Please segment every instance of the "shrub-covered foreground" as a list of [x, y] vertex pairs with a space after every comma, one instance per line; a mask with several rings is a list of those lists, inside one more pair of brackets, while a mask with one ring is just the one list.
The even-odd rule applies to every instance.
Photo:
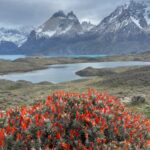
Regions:
[[109, 95], [105, 93], [100, 93], [94, 90], [89, 90], [88, 92], [82, 93], [69, 93], [61, 91], [56, 92], [47, 98], [45, 102], [38, 103], [27, 107], [23, 106], [18, 108], [8, 110], [0, 114], [1, 118], [0, 123], [1, 127], [0, 132], [0, 149], [5, 150], [47, 150], [51, 149], [64, 150], [73, 150], [71, 149], [80, 150], [133, 150], [148, 149], [150, 142], [148, 139], [150, 128], [150, 121], [145, 119], [142, 115], [133, 114], [125, 108], [123, 104], [116, 98]]

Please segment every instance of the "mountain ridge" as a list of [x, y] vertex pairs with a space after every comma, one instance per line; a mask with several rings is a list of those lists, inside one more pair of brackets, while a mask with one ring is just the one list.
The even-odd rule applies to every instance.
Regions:
[[80, 23], [79, 19], [72, 11], [66, 14], [62, 10], [55, 13], [46, 21], [42, 25], [31, 31], [25, 42], [21, 46], [18, 51], [22, 54], [32, 55], [36, 54], [53, 55], [83, 54], [116, 54], [133, 53], [137, 53], [147, 51], [150, 49], [150, 45], [148, 44], [150, 40], [150, 4], [146, 3], [136, 2], [132, 0], [130, 3], [119, 6], [111, 13], [107, 16], [97, 25], [93, 25], [87, 22]]

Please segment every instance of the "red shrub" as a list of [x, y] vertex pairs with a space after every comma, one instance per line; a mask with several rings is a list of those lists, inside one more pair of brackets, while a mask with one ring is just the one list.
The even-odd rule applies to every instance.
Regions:
[[108, 94], [99, 92], [94, 90], [89, 90], [88, 92], [82, 93], [68, 93], [63, 91], [59, 91], [48, 97], [45, 102], [38, 103], [28, 107], [24, 106], [14, 109], [9, 109], [4, 113], [0, 113], [1, 120], [0, 139], [0, 147], [7, 149], [29, 150], [33, 148], [37, 150], [41, 148], [46, 150], [54, 148], [59, 149], [64, 149], [68, 150], [72, 149], [81, 150], [93, 150], [91, 149], [100, 150], [108, 150], [110, 149], [119, 150], [119, 148], [123, 150], [138, 149], [138, 150], [143, 149], [150, 145], [150, 140], [148, 140], [150, 129], [150, 121], [145, 119], [143, 116], [130, 112], [117, 98], [108, 95]]

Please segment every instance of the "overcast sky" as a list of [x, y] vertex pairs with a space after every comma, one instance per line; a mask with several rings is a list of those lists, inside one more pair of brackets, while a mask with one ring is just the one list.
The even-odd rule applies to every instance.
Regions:
[[77, 16], [80, 20], [81, 21], [85, 20], [89, 20], [93, 23], [95, 24], [99, 23], [101, 19], [106, 16], [119, 5], [128, 1], [130, 0], [0, 0], [0, 26], [35, 26], [35, 27], [40, 25], [44, 22], [55, 12], [59, 10], [63, 10], [66, 13], [72, 10]]

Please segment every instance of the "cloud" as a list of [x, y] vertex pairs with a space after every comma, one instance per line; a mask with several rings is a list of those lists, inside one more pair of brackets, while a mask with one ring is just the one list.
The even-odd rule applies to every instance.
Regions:
[[17, 26], [21, 25], [22, 26], [37, 26], [41, 24], [46, 20], [55, 12], [59, 10], [62, 10], [66, 12], [73, 10], [80, 20], [90, 20], [95, 23], [99, 23], [101, 19], [107, 15], [112, 11], [119, 5], [129, 0], [54, 0], [4, 0], [0, 0], [0, 24], [5, 26], [10, 25]]

